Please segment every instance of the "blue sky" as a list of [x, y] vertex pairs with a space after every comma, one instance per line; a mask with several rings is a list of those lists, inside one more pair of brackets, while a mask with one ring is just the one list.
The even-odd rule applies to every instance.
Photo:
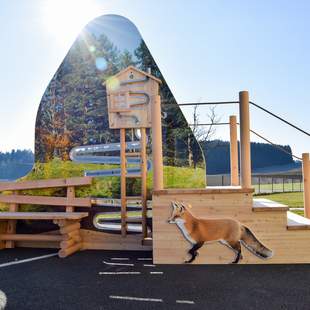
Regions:
[[[159, 0], [153, 1], [131, 0], [90, 0], [86, 1], [78, 0], [0, 0], [0, 40], [1, 44], [0, 55], [0, 150], [5, 151], [14, 148], [33, 148], [35, 119], [38, 106], [45, 89], [67, 52], [82, 27], [93, 18], [105, 14], [117, 14], [124, 15], [136, 24], [178, 102], [237, 100], [239, 90], [249, 90], [251, 100], [269, 109], [310, 132], [310, 94], [309, 90], [310, 80], [310, 1], [301, 1], [271, 0], [267, 1], [193, 0]], [[310, 151], [310, 138], [284, 125], [254, 108], [251, 108], [251, 127], [274, 142], [281, 144], [290, 144], [296, 155]], [[237, 113], [236, 107], [223, 106], [216, 109], [223, 122], [227, 121], [230, 114]], [[215, 138], [228, 139], [228, 128], [224, 127], [217, 130]], [[200, 108], [200, 122], [206, 121], [207, 109]], [[191, 112], [187, 107], [183, 112], [191, 122]], [[254, 142], [260, 139], [253, 137]]]

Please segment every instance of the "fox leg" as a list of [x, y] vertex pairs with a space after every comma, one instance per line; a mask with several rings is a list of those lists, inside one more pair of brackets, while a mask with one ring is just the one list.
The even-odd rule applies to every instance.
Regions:
[[184, 262], [186, 263], [190, 263], [194, 261], [198, 254], [198, 249], [202, 247], [204, 243], [205, 242], [199, 242], [193, 245], [193, 246], [188, 252], [191, 256], [192, 257], [188, 260]]
[[243, 258], [241, 252], [241, 246], [240, 241], [235, 242], [237, 243], [229, 243], [229, 244], [234, 251], [236, 252], [236, 256], [234, 261], [231, 263], [236, 264], [240, 261], [239, 260]]

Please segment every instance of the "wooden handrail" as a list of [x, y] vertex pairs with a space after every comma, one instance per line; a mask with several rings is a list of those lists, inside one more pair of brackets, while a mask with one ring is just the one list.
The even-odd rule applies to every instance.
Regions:
[[0, 202], [5, 203], [25, 204], [38, 205], [57, 206], [61, 206], [66, 207], [64, 206], [85, 207], [91, 207], [91, 201], [90, 197], [86, 198], [73, 198], [61, 197], [39, 196], [14, 195], [5, 195], [1, 194], [0, 197]]
[[73, 177], [73, 178], [51, 179], [34, 180], [30, 181], [10, 182], [6, 182], [0, 183], [0, 191], [17, 190], [41, 189], [46, 188], [60, 187], [81, 186], [92, 185], [92, 177]]

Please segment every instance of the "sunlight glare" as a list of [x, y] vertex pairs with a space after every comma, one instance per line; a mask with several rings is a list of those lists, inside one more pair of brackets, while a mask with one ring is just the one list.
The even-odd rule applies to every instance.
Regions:
[[74, 40], [84, 26], [95, 17], [99, 16], [102, 12], [94, 0], [47, 0], [42, 3], [42, 17], [44, 25], [48, 32], [55, 36], [58, 40], [62, 41], [67, 42]]

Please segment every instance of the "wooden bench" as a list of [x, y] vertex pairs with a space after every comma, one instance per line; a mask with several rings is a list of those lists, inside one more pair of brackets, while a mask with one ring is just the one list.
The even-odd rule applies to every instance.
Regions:
[[[75, 212], [75, 208], [80, 207], [91, 207], [91, 202], [90, 198], [75, 198], [75, 186], [88, 186], [92, 184], [92, 177], [77, 177], [79, 178], [57, 179], [29, 181], [0, 183], [0, 191], [13, 191], [13, 194], [0, 194], [0, 202], [9, 204], [9, 212], [0, 212], [0, 248], [13, 248], [15, 245], [15, 241], [22, 241], [59, 242], [59, 257], [65, 257], [81, 249], [82, 247], [82, 239], [80, 233], [80, 220], [88, 216], [88, 212]], [[59, 234], [16, 234], [16, 220], [51, 220], [59, 226]], [[37, 196], [23, 195], [18, 192], [22, 190], [52, 188], [57, 188], [60, 187], [67, 187], [67, 197], [61, 197]], [[65, 212], [18, 212], [19, 206], [23, 204], [40, 205], [55, 207], [65, 207]]]

